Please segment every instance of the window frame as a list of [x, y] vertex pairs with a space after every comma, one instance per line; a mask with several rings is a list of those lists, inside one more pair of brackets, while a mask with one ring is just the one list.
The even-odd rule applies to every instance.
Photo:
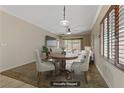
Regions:
[[[119, 29], [119, 5], [111, 5], [107, 12], [100, 23], [100, 32], [99, 36], [100, 40], [100, 55], [110, 63], [114, 65], [118, 68], [124, 71], [124, 65], [119, 63], [119, 33], [118, 35]], [[109, 21], [109, 17], [110, 19], [109, 15], [114, 8], [115, 14], [114, 18], [115, 17], [114, 23], [115, 25], [114, 26], [115, 30], [114, 28], [115, 34], [115, 40], [114, 44], [115, 42], [114, 48], [115, 46], [114, 52], [115, 50], [115, 54], [114, 58], [115, 56], [115, 61], [112, 63], [111, 61], [113, 60], [108, 57], [110, 57], [109, 54], [110, 54], [109, 51], [110, 53], [109, 46], [110, 44], [109, 37], [110, 39], [109, 35], [110, 31], [109, 33], [109, 26], [110, 28], [109, 23], [110, 25]], [[104, 21], [107, 17], [107, 32], [108, 30], [107, 37], [108, 41], [106, 42], [108, 42], [107, 49], [107, 57], [104, 56], [104, 33], [105, 33], [104, 30], [105, 32], [104, 28]], [[101, 42], [103, 42], [102, 46], [101, 43]], [[103, 36], [101, 36], [101, 32], [102, 34]], [[102, 50], [103, 53], [101, 53]], [[102, 25], [103, 27], [101, 27]], [[112, 42], [111, 43], [112, 45]]]

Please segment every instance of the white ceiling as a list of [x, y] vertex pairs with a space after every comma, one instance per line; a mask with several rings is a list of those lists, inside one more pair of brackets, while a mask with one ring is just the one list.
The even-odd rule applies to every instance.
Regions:
[[[23, 6], [14, 6], [10, 5], [12, 6], [2, 6], [3, 11], [9, 12], [8, 13], [13, 15], [26, 21], [43, 28], [53, 33], [58, 35], [65, 34], [66, 34], [65, 28], [60, 25], [60, 20], [64, 19], [63, 18], [63, 6], [61, 5], [43, 5], [35, 6], [37, 5]], [[101, 6], [95, 5], [69, 5], [67, 6], [66, 7], [66, 19], [69, 20], [72, 34], [78, 34], [90, 31], [91, 30], [93, 25], [95, 22], [101, 8]]]

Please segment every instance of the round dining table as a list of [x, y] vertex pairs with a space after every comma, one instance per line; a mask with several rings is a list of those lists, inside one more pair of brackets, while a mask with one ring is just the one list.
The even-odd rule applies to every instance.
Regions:
[[[71, 79], [69, 77], [69, 73], [72, 73], [70, 71], [66, 69], [66, 60], [73, 60], [78, 58], [78, 55], [69, 53], [70, 54], [63, 55], [65, 54], [57, 53], [52, 53], [51, 55], [50, 53], [50, 58], [54, 59], [56, 63], [57, 62], [58, 63], [59, 61], [59, 70], [62, 72], [66, 72], [67, 74], [66, 80], [67, 79]], [[58, 69], [57, 68], [57, 70], [58, 70]]]

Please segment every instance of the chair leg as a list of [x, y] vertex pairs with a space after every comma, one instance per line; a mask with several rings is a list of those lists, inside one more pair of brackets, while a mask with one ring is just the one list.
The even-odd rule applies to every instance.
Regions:
[[37, 82], [38, 88], [40, 83], [41, 77], [41, 72], [38, 72], [37, 77]]
[[84, 78], [86, 83], [88, 83], [87, 76], [87, 71], [85, 71], [84, 74]]

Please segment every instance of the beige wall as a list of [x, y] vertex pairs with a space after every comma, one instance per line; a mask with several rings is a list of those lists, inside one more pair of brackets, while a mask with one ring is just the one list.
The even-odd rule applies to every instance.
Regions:
[[95, 24], [92, 31], [91, 35], [92, 45], [94, 45], [95, 58], [95, 62], [101, 74], [107, 83], [109, 87], [124, 87], [124, 71], [122, 71], [113, 65], [109, 63], [109, 62], [99, 55], [99, 50], [100, 52], [99, 47], [99, 39], [100, 27], [100, 23], [105, 14], [109, 8], [111, 6], [103, 6], [102, 11], [101, 9], [100, 15], [99, 15]]
[[91, 46], [91, 35], [89, 34], [85, 34], [87, 35], [74, 36], [64, 36], [60, 39], [68, 39], [81, 38], [82, 45], [81, 46], [83, 50], [85, 46]]
[[58, 38], [57, 36], [51, 33], [50, 33], [43, 29], [31, 24], [24, 21], [20, 19], [10, 15], [4, 12], [0, 11], [0, 36], [0, 52], [2, 55], [0, 54], [0, 55], [2, 59], [0, 61], [0, 71], [1, 71], [15, 67], [21, 65], [31, 62], [35, 60], [34, 57], [34, 50], [39, 47], [42, 47], [44, 45], [45, 41], [45, 36], [47, 35]]
[[[0, 44], [2, 40], [2, 26], [1, 28], [2, 20], [1, 22], [2, 18], [0, 17]], [[0, 46], [0, 68], [2, 65], [1, 66], [2, 59], [2, 50]], [[0, 16], [2, 15], [0, 11]]]
[[88, 35], [84, 35], [83, 38], [83, 44], [84, 48], [86, 46], [91, 46], [91, 35], [90, 34]]

